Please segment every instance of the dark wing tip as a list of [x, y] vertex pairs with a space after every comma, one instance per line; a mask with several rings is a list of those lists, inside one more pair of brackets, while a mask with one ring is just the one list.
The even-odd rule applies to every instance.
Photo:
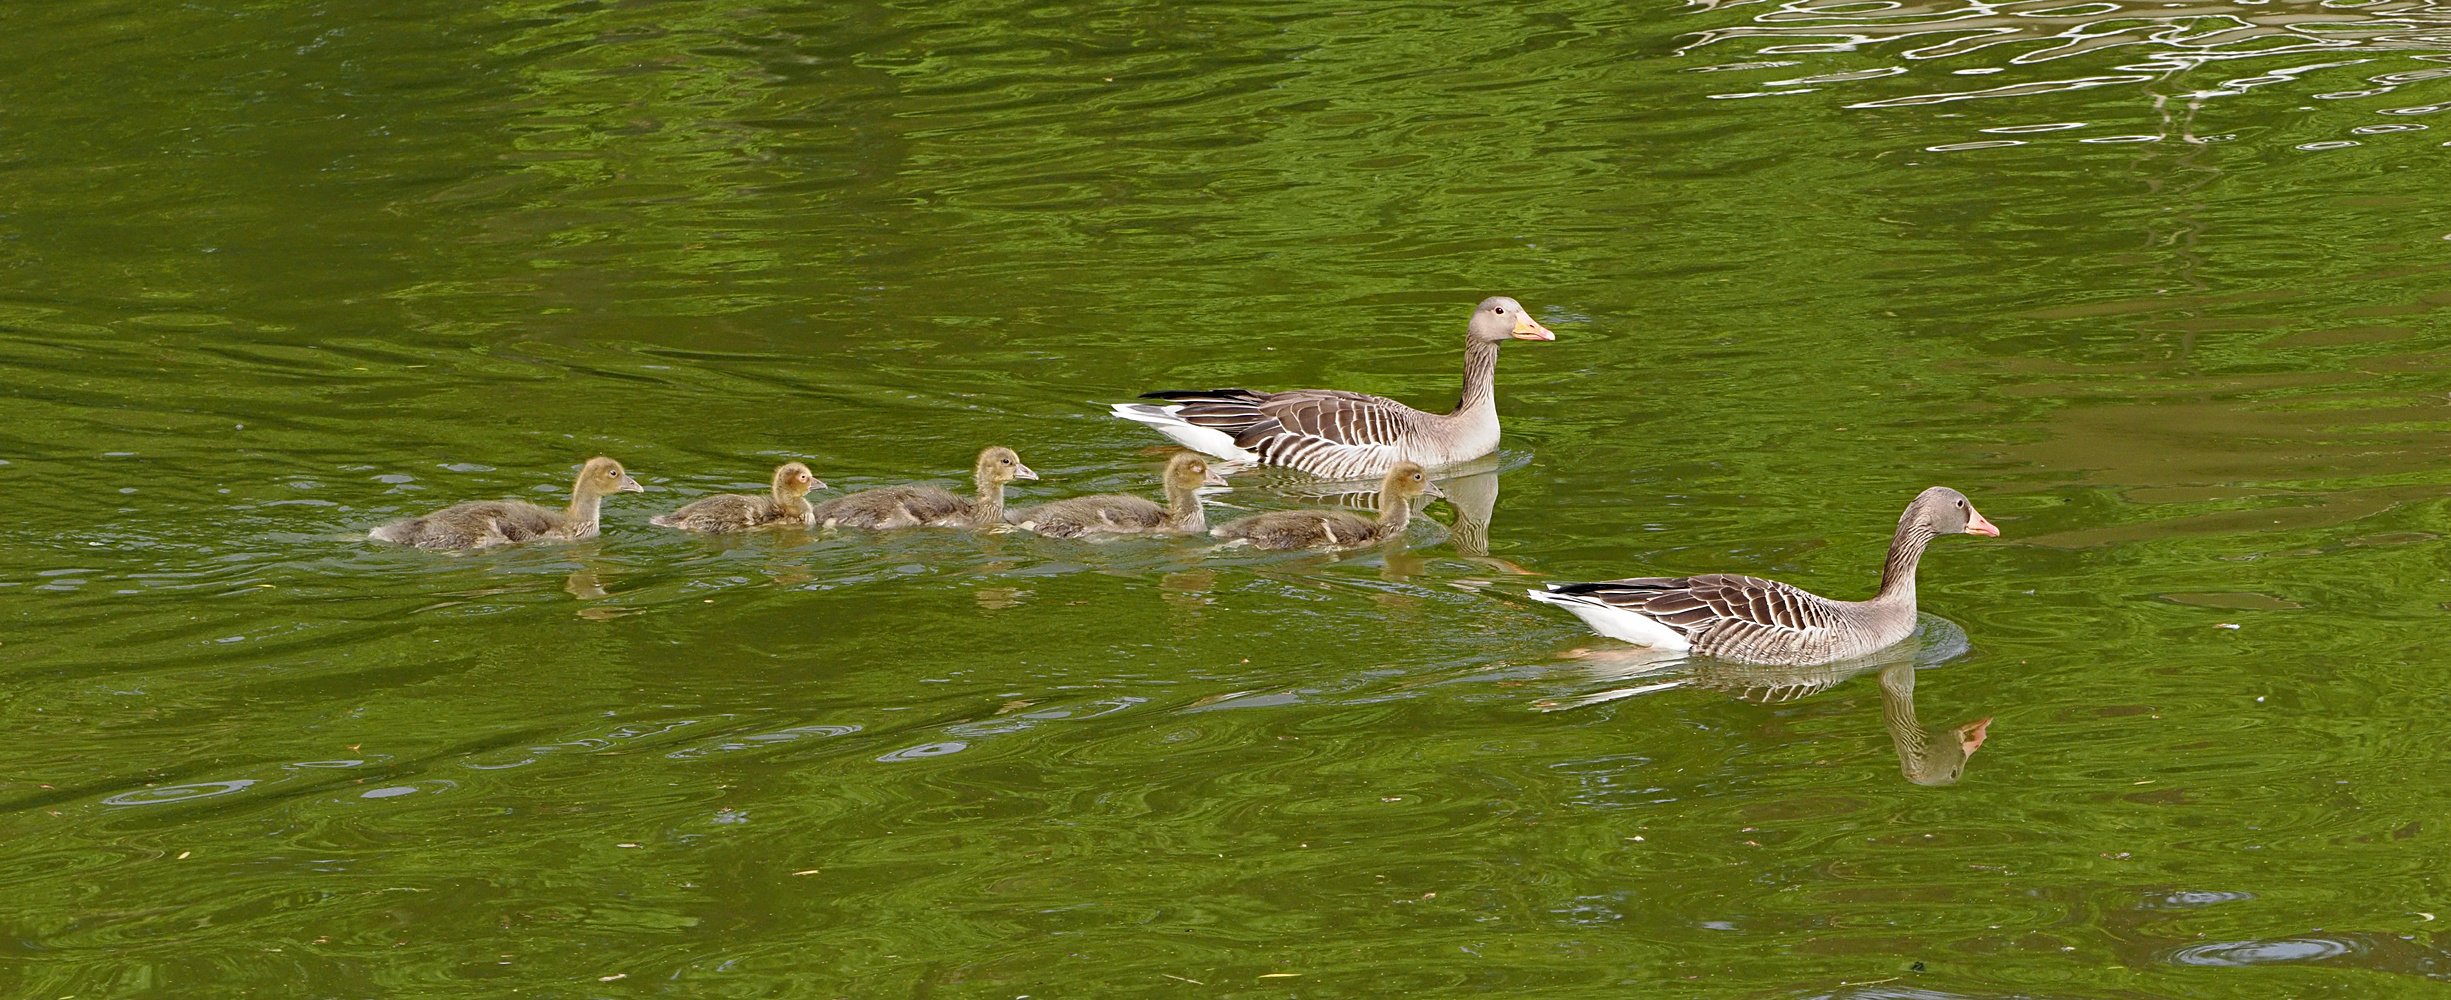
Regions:
[[1555, 584], [1549, 585], [1552, 592], [1564, 594], [1593, 594], [1641, 591], [1670, 591], [1686, 589], [1691, 578], [1629, 578], [1608, 581]]

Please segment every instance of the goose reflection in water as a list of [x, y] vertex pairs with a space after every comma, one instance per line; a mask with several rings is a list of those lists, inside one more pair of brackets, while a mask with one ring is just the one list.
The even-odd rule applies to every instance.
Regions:
[[1987, 738], [1990, 716], [1936, 732], [1927, 731], [1918, 718], [1913, 698], [1917, 669], [1937, 665], [1964, 654], [1970, 646], [1963, 631], [1947, 621], [1925, 614], [1909, 638], [1868, 657], [1814, 666], [1766, 666], [1731, 663], [1645, 648], [1574, 651], [1564, 655], [1584, 662], [1584, 669], [1596, 679], [1643, 682], [1568, 698], [1539, 701], [1533, 707], [1542, 711], [1561, 711], [1673, 689], [1696, 688], [1718, 691], [1745, 701], [1768, 705], [1794, 702], [1820, 693], [1863, 674], [1877, 672], [1883, 719], [1899, 758], [1902, 775], [1911, 783], [1926, 786], [1949, 785], [1962, 778], [1968, 760]]
[[[1499, 475], [1530, 463], [1530, 454], [1503, 451], [1432, 470], [1432, 476], [1454, 513], [1454, 521], [1447, 528], [1446, 542], [1459, 556], [1504, 572], [1521, 575], [1538, 575], [1510, 561], [1490, 556], [1490, 529], [1500, 489]], [[1378, 510], [1377, 481], [1283, 478], [1290, 474], [1269, 470], [1254, 470], [1266, 477], [1255, 484], [1280, 495], [1364, 511]]]

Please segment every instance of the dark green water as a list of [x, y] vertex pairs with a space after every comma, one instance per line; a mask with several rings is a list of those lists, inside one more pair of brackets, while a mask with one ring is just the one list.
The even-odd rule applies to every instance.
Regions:
[[[0, 996], [891, 997], [1269, 996], [2434, 997], [2451, 977], [2451, 671], [2444, 430], [2451, 425], [2451, 8], [2425, 3], [1788, 4], [920, 3], [131, 4], [62, 0], [0, 16], [0, 896]], [[1559, 339], [1508, 347], [1498, 377], [1508, 435], [1485, 537], [1422, 529], [1406, 551], [1330, 558], [945, 533], [702, 541], [647, 526], [648, 516], [800, 457], [837, 488], [957, 478], [982, 444], [1011, 444], [1042, 474], [1015, 501], [1149, 486], [1164, 442], [1103, 408], [1146, 388], [1338, 386], [1443, 407], [1453, 396], [1466, 310], [1487, 293], [1519, 296]], [[1964, 488], [2006, 537], [1944, 539], [1923, 562], [1924, 610], [1964, 630], [1967, 649], [1768, 704], [1702, 667], [1644, 694], [1561, 712], [1535, 709], [1627, 685], [1602, 639], [1519, 594], [1532, 580], [1728, 570], [1776, 576], [1843, 598], [1868, 595], [1897, 509], [1930, 484]], [[456, 500], [554, 494], [595, 453], [621, 458], [650, 490], [612, 499], [600, 540], [449, 558], [368, 544], [366, 527]], [[1924, 730], [1995, 720], [1955, 784], [1910, 784], [1892, 728], [1908, 701]], [[1294, 504], [1292, 480], [1252, 475], [1226, 501], [1247, 510]]]

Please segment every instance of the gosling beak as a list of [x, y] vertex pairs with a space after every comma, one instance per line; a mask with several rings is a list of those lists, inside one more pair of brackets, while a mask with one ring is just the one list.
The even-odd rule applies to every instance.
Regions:
[[1553, 332], [1525, 315], [1519, 321], [1511, 333], [1517, 339], [1536, 341], [1552, 341], [1556, 339]]
[[1209, 468], [1204, 475], [1203, 486], [1224, 487], [1229, 485], [1227, 479], [1220, 473], [1213, 468]]
[[1040, 478], [1035, 472], [1025, 465], [1021, 465], [1016, 463], [1016, 478], [1022, 480], [1036, 480]]
[[1447, 494], [1434, 482], [1427, 482], [1424, 488], [1424, 495], [1431, 498], [1440, 499], [1447, 499]]
[[643, 492], [643, 487], [631, 476], [624, 474], [616, 485], [616, 492]]
[[2000, 536], [2000, 530], [1976, 511], [1969, 507], [1969, 522], [1964, 532], [1969, 534], [1990, 537], [1996, 537]]
[[811, 479], [808, 484], [808, 489], [812, 490], [828, 488], [826, 483], [820, 480]]

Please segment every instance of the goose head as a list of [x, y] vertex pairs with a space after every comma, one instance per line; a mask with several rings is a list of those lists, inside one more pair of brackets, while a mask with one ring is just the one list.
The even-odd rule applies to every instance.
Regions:
[[1022, 464], [1016, 452], [1009, 448], [994, 445], [984, 450], [979, 454], [974, 471], [975, 481], [981, 485], [995, 484], [999, 485], [1016, 480], [1035, 480], [1039, 478], [1035, 472]]
[[1446, 494], [1428, 479], [1422, 466], [1412, 462], [1399, 462], [1388, 471], [1383, 479], [1380, 490], [1380, 502], [1383, 508], [1392, 502], [1405, 502], [1416, 496], [1424, 495], [1443, 499]]
[[1954, 783], [1961, 778], [1971, 756], [1986, 741], [1988, 725], [1994, 720], [1987, 718], [1957, 725], [1933, 742], [1924, 759], [1901, 762], [1903, 773], [1911, 783], [1927, 786], [1941, 786]]
[[825, 484], [815, 478], [812, 472], [805, 464], [794, 461], [778, 466], [774, 471], [772, 479], [772, 490], [776, 496], [803, 497], [813, 488], [822, 488]]
[[1211, 469], [1205, 456], [1190, 452], [1177, 453], [1168, 463], [1163, 474], [1163, 482], [1168, 491], [1186, 493], [1194, 491], [1203, 486], [1227, 486], [1227, 482], [1223, 476]]
[[574, 486], [574, 493], [597, 496], [620, 492], [641, 492], [644, 488], [627, 474], [620, 463], [608, 457], [598, 456], [587, 461], [583, 466]]
[[1474, 342], [1498, 343], [1508, 339], [1555, 341], [1554, 333], [1534, 320], [1515, 299], [1504, 296], [1492, 296], [1479, 303], [1469, 324], [1469, 338]]
[[1961, 492], [1945, 487], [1933, 487], [1926, 490], [1911, 503], [1902, 517], [1902, 524], [1920, 522], [1935, 536], [1960, 533], [1989, 537], [1999, 537], [2000, 530], [1975, 510], [1968, 499]]

